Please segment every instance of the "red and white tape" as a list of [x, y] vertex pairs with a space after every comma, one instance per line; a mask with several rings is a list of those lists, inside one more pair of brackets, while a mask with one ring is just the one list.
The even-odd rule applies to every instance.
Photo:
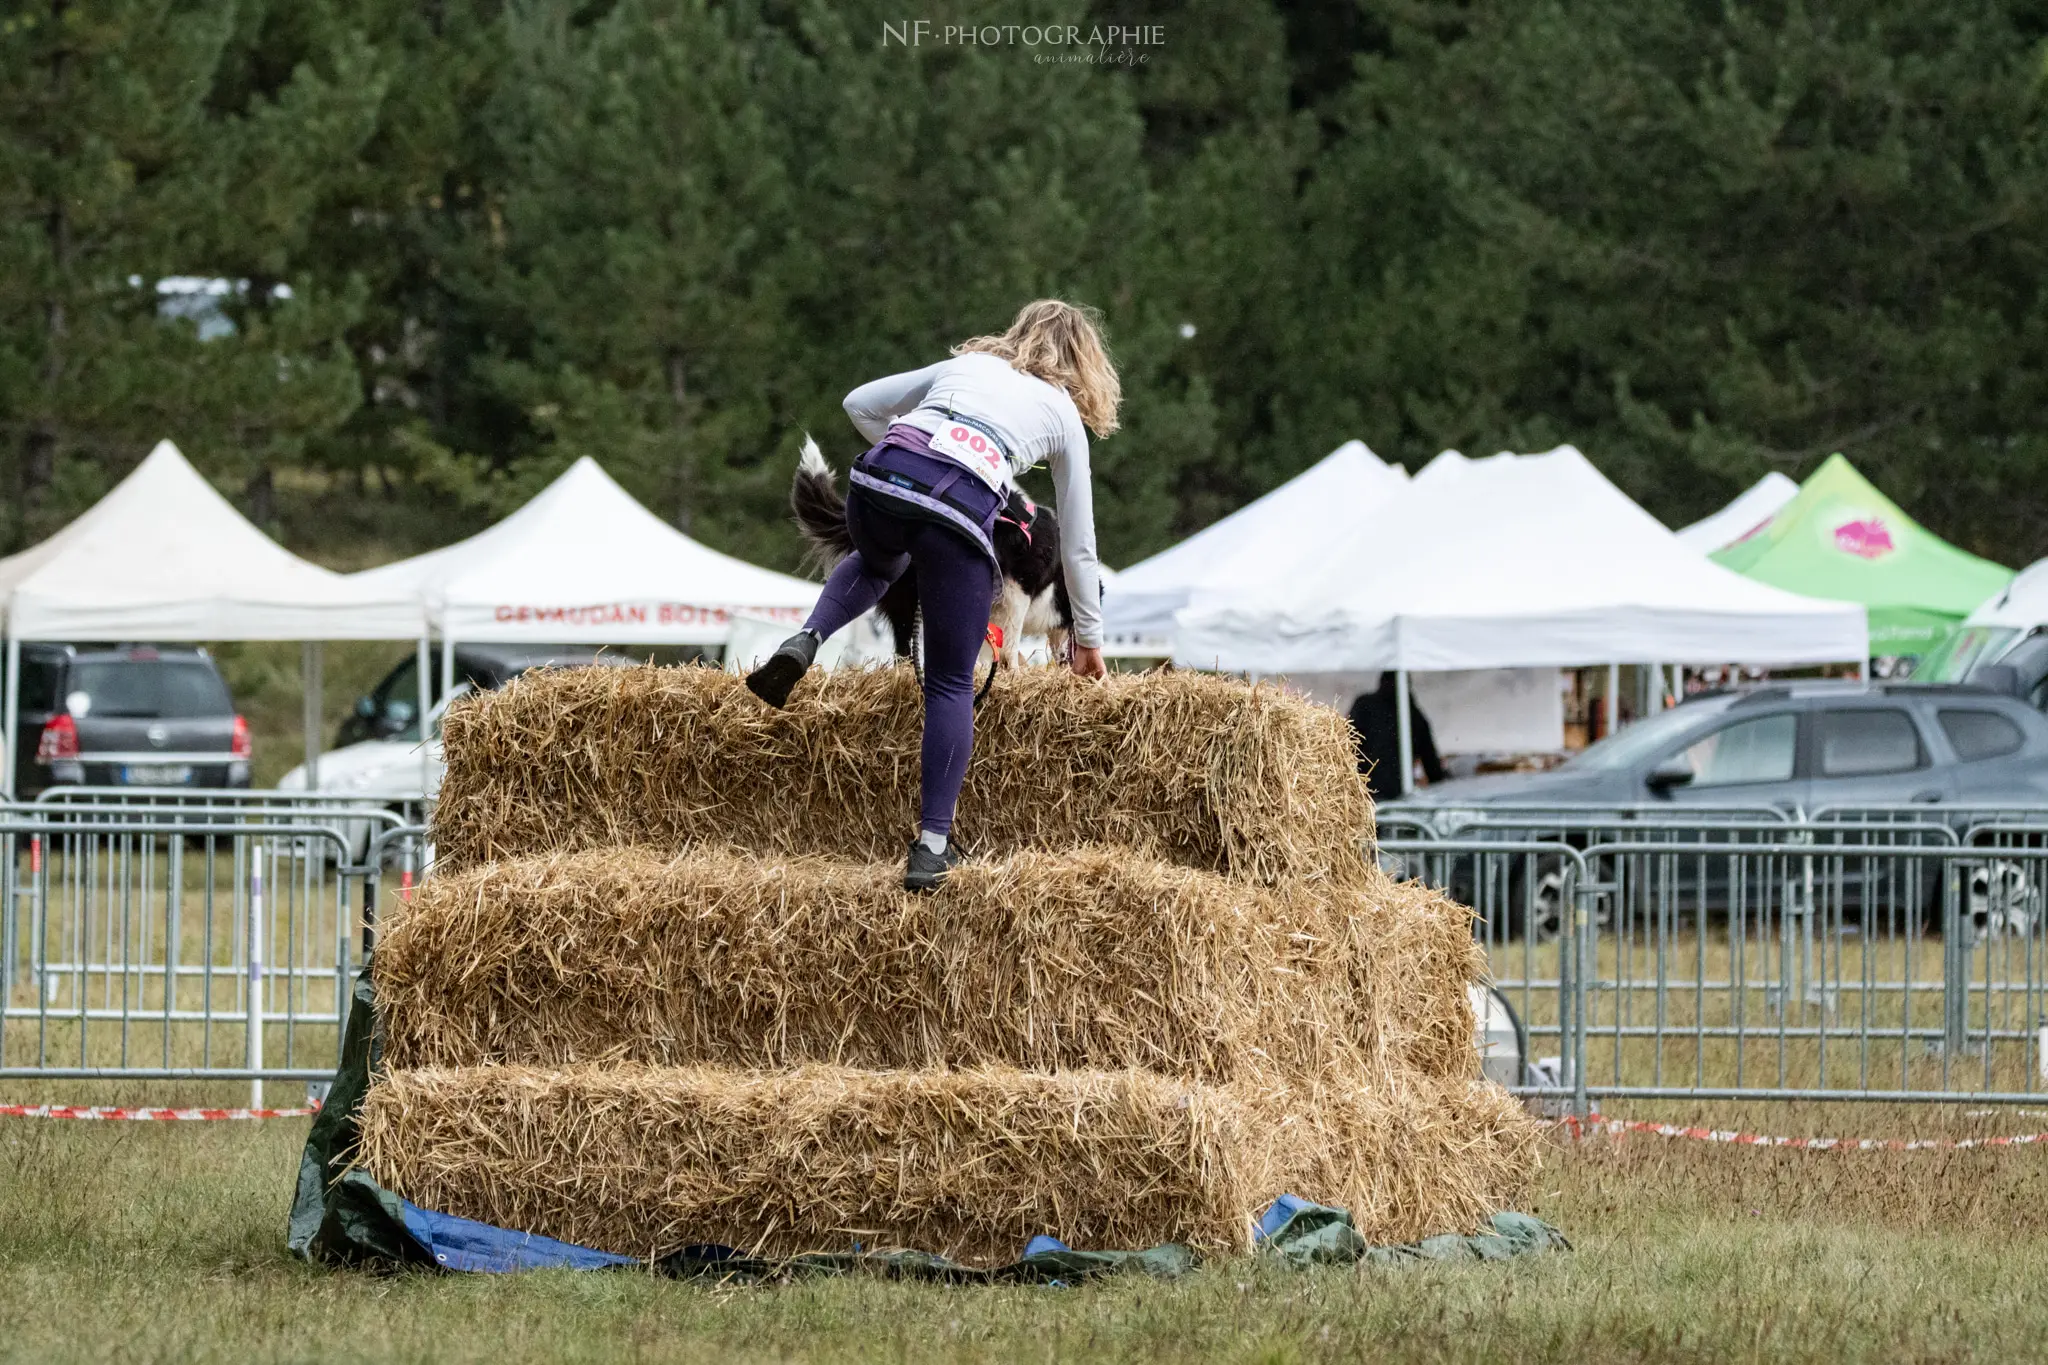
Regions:
[[[1576, 1140], [1596, 1136], [1618, 1137], [1634, 1134], [1734, 1145], [1834, 1151], [1892, 1151], [1951, 1150], [2048, 1144], [2048, 1132], [1968, 1138], [1881, 1139], [1777, 1136], [1709, 1128], [1592, 1116], [1583, 1120], [1567, 1115], [1556, 1122]], [[0, 1105], [0, 1117], [48, 1118], [99, 1121], [219, 1121], [309, 1117], [319, 1112], [318, 1104], [299, 1108], [144, 1108]]]
[[1568, 1115], [1558, 1121], [1575, 1139], [1601, 1135], [1618, 1136], [1637, 1134], [1725, 1144], [1810, 1150], [1875, 1151], [1961, 1150], [1976, 1148], [2022, 1146], [2048, 1143], [2048, 1132], [1974, 1138], [1875, 1139], [1771, 1136], [1744, 1132], [1606, 1118], [1596, 1115], [1583, 1120]]
[[150, 1108], [84, 1107], [56, 1105], [0, 1105], [0, 1117], [48, 1118], [105, 1121], [212, 1121], [307, 1117], [317, 1113], [319, 1106], [277, 1109], [257, 1108]]

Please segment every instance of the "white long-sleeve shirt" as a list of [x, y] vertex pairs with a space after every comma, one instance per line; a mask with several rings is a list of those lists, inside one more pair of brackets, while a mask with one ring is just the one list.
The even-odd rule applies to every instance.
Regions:
[[969, 352], [918, 370], [877, 379], [848, 393], [842, 405], [855, 426], [870, 443], [880, 442], [891, 424], [899, 422], [929, 433], [938, 431], [950, 412], [968, 417], [998, 437], [1009, 457], [1008, 480], [1042, 461], [1050, 466], [1060, 527], [1063, 573], [1072, 605], [1074, 638], [1079, 645], [1099, 648], [1102, 643], [1099, 570], [1093, 521], [1087, 433], [1073, 401], [1063, 389], [1016, 370], [998, 356]]

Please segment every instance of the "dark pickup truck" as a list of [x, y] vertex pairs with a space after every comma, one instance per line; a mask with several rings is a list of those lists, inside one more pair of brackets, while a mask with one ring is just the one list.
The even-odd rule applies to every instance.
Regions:
[[17, 796], [26, 800], [55, 785], [224, 788], [250, 785], [251, 735], [212, 659], [196, 647], [96, 646], [26, 643], [22, 647], [15, 779]]

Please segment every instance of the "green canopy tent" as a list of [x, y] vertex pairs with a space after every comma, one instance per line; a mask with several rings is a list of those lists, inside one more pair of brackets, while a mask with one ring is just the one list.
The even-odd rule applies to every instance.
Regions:
[[1836, 453], [1806, 480], [1796, 496], [1754, 532], [1709, 557], [1753, 579], [1807, 596], [1863, 603], [1868, 610], [1872, 656], [1917, 655], [1929, 651], [1955, 624], [2005, 586], [2014, 572], [1948, 544], [1915, 522]]

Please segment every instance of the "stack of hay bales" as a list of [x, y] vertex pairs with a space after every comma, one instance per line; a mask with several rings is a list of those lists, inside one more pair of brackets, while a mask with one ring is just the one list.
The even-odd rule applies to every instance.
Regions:
[[1273, 690], [1200, 675], [1117, 677], [1095, 685], [1052, 670], [1003, 675], [983, 708], [956, 834], [976, 855], [934, 896], [901, 892], [902, 855], [916, 815], [920, 702], [908, 669], [814, 676], [783, 711], [770, 711], [719, 671], [651, 668], [537, 673], [450, 711], [435, 872], [385, 928], [376, 963], [388, 1068], [364, 1101], [363, 1160], [377, 1180], [424, 1206], [633, 1255], [714, 1241], [769, 1255], [860, 1246], [916, 1246], [976, 1261], [1006, 1260], [1037, 1232], [1089, 1247], [1247, 1247], [1256, 1213], [1283, 1191], [1349, 1207], [1367, 1237], [1399, 1241], [1469, 1227], [1522, 1194], [1535, 1165], [1535, 1128], [1507, 1095], [1479, 1079], [1466, 986], [1482, 968], [1465, 910], [1423, 887], [1390, 882], [1371, 860], [1372, 816], [1341, 716]]

